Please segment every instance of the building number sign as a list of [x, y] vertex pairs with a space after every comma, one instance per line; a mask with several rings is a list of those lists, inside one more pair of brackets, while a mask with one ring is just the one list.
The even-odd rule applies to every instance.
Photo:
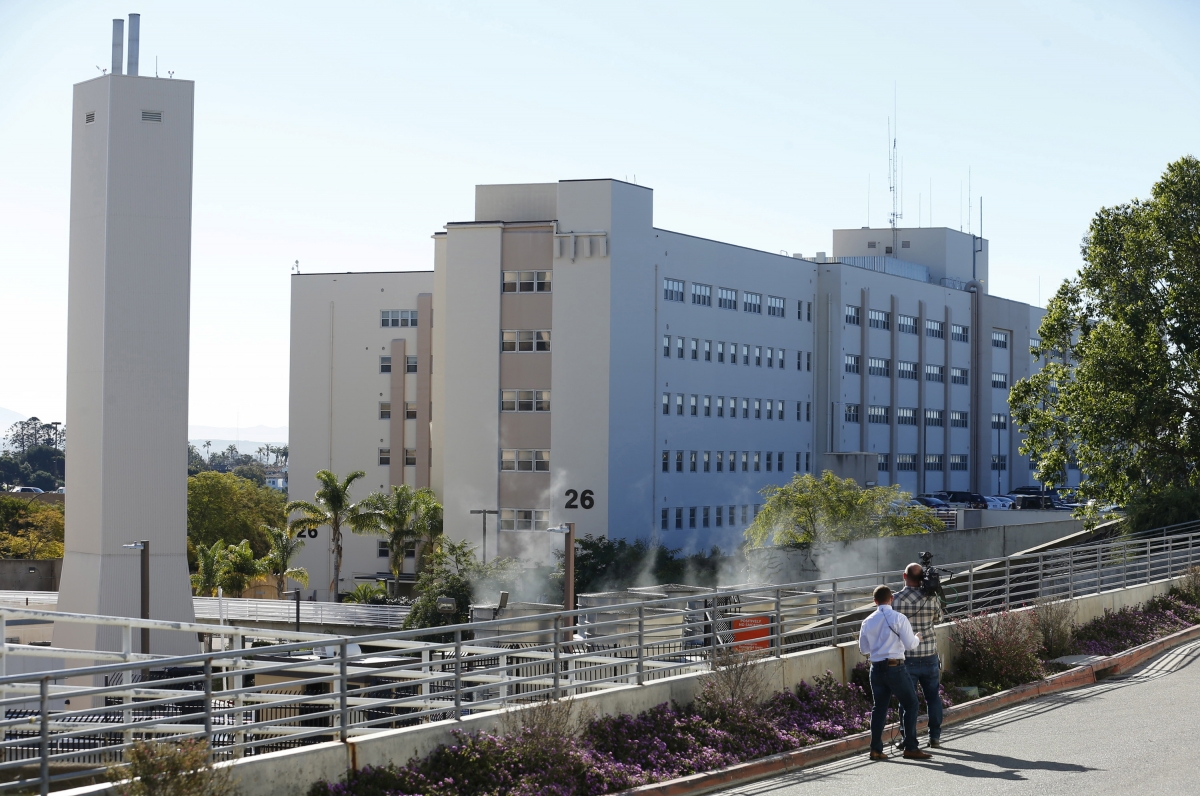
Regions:
[[592, 509], [594, 505], [593, 490], [583, 490], [582, 492], [572, 489], [567, 489], [565, 495], [568, 499], [564, 508], [571, 509], [579, 508], [588, 509]]

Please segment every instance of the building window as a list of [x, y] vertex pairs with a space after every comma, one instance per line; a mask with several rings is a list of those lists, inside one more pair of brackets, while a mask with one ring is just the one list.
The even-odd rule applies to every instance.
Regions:
[[969, 369], [963, 368], [951, 367], [951, 380], [952, 384], [965, 385], [969, 385]]
[[969, 428], [969, 413], [966, 411], [951, 410], [950, 415], [950, 423], [951, 427], [964, 428]]
[[916, 454], [896, 454], [896, 471], [906, 471], [915, 472], [917, 468], [916, 465]]
[[925, 425], [928, 427], [944, 427], [944, 415], [943, 410], [933, 409], [925, 409]]
[[785, 302], [784, 298], [773, 296], [767, 296], [768, 315], [783, 318], [785, 313]]
[[860, 408], [860, 404], [845, 404], [845, 422], [852, 423], [859, 423]]
[[710, 507], [705, 505], [702, 509], [702, 527], [706, 528], [710, 527]]
[[994, 471], [1007, 471], [1007, 455], [1003, 454], [994, 454], [992, 457], [992, 464], [991, 469]]
[[806, 321], [811, 323], [812, 319], [812, 302], [806, 302]]
[[661, 530], [668, 530], [669, 518], [669, 509], [664, 507], [661, 511]]
[[772, 400], [768, 399], [765, 401], [766, 415], [766, 420], [773, 420], [773, 407]]
[[743, 292], [743, 311], [757, 314], [761, 314], [762, 310], [762, 298], [761, 294], [749, 292]]
[[691, 358], [694, 362], [699, 360], [699, 340], [695, 338], [692, 338], [690, 344], [690, 350]]
[[391, 415], [391, 406], [390, 402], [379, 402], [379, 419], [390, 419]]
[[750, 346], [743, 343], [742, 347], [742, 364], [748, 366], [750, 357], [749, 355], [750, 351]]
[[698, 416], [698, 395], [692, 394], [690, 397], [689, 405], [690, 409], [690, 416], [694, 417]]
[[664, 300], [669, 301], [684, 302], [684, 282], [679, 280], [664, 278], [663, 284], [664, 286]]
[[944, 339], [944, 322], [928, 319], [926, 319], [926, 336], [939, 339]]
[[550, 390], [501, 390], [501, 412], [550, 412]]
[[502, 352], [549, 352], [551, 348], [551, 334], [549, 330], [502, 330]]
[[711, 451], [703, 451], [703, 472], [710, 472], [711, 464]]
[[722, 527], [723, 521], [724, 510], [722, 506], [715, 506], [715, 523], [716, 527]]
[[522, 450], [506, 449], [501, 451], [501, 471], [527, 472], [549, 472], [550, 450]]
[[415, 402], [405, 402], [405, 419], [410, 419], [414, 420], [417, 419], [417, 407]]
[[878, 459], [877, 470], [881, 472], [890, 472], [890, 455], [887, 453], [882, 453], [878, 455]]
[[890, 312], [875, 310], [869, 310], [868, 317], [870, 327], [885, 330], [890, 330], [891, 322]]
[[719, 308], [733, 310], [737, 310], [737, 291], [732, 289], [724, 288], [718, 288], [718, 304]]
[[546, 531], [549, 527], [549, 511], [532, 509], [500, 509], [499, 529], [505, 531]]
[[697, 472], [698, 455], [698, 451], [690, 451], [689, 462], [689, 472]]
[[812, 367], [812, 352], [806, 352], [806, 366], [805, 370], [811, 373]]
[[417, 327], [417, 310], [381, 310], [381, 327]]
[[661, 460], [661, 471], [667, 474], [670, 470], [670, 450], [663, 450]]
[[785, 353], [784, 349], [780, 348], [777, 351], [777, 357], [776, 361], [778, 369], [784, 369], [784, 358]]
[[416, 457], [416, 449], [405, 449], [405, 466], [416, 466], [417, 462]]
[[671, 335], [663, 335], [663, 356], [670, 359], [671, 339]]
[[741, 472], [748, 472], [749, 458], [749, 451], [741, 451]]
[[717, 417], [724, 417], [724, 396], [718, 396], [716, 400], [716, 407]]
[[872, 424], [886, 424], [890, 423], [890, 406], [877, 406], [873, 405], [868, 407], [868, 422]]
[[899, 332], [910, 334], [917, 334], [917, 320], [915, 317], [901, 314], [898, 317], [897, 327]]
[[811, 402], [805, 402], [805, 422], [811, 422]]
[[724, 472], [724, 451], [717, 451], [715, 459], [716, 461], [716, 472]]
[[675, 452], [675, 471], [680, 473], [683, 472], [683, 462], [684, 452], [680, 450]]
[[925, 368], [926, 378], [927, 381], [932, 382], [944, 383], [945, 378], [944, 373], [945, 369], [944, 366], [938, 365], [927, 364]]
[[917, 373], [917, 363], [913, 362], [899, 361], [897, 371], [898, 378], [903, 379], [910, 379], [915, 380], [918, 378]]
[[387, 541], [383, 540], [379, 540], [377, 544], [377, 558], [386, 558], [390, 557], [390, 549]]
[[761, 419], [761, 399], [754, 399], [754, 413], [755, 419]]
[[852, 325], [861, 325], [861, 307], [848, 305], [845, 308], [845, 323]]
[[711, 417], [712, 405], [712, 401], [711, 396], [705, 395], [703, 399], [703, 413], [705, 417]]
[[761, 451], [755, 451], [753, 459], [753, 472], [761, 472]]
[[742, 398], [741, 401], [742, 419], [749, 419], [749, 399], [745, 398]]
[[804, 457], [804, 471], [807, 473], [811, 471], [811, 452], [805, 452]]
[[[773, 452], [767, 450], [766, 455], [766, 472], [772, 472], [773, 468], [773, 463], [774, 459]], [[782, 462], [781, 462], [780, 470], [782, 471]]]
[[378, 448], [378, 465], [390, 465], [390, 448]]
[[777, 419], [781, 421], [784, 419], [784, 401], [780, 400], [776, 401], [777, 415]]
[[1007, 375], [1003, 373], [993, 373], [991, 379], [992, 388], [1003, 389], [1007, 389]]
[[860, 355], [846, 354], [844, 357], [844, 368], [846, 373], [855, 374], [860, 373]]
[[688, 525], [689, 529], [696, 529], [697, 507], [689, 507], [688, 514], [689, 514]]
[[867, 248], [872, 249], [877, 248], [877, 242], [873, 241], [869, 241], [867, 244]]
[[951, 337], [953, 341], [962, 342], [969, 342], [969, 327], [964, 325], [952, 324], [951, 329]]
[[532, 293], [551, 292], [552, 286], [552, 271], [504, 271], [502, 279], [502, 292], [507, 293], [519, 292], [524, 293]]
[[968, 454], [951, 454], [950, 457], [949, 469], [952, 471], [968, 471]]
[[1029, 343], [1031, 356], [1035, 359], [1039, 358], [1040, 354], [1040, 348], [1041, 344], [1039, 338], [1030, 338]]
[[904, 425], [917, 426], [917, 409], [909, 407], [900, 407], [896, 409], [896, 421], [897, 425]]
[[711, 307], [712, 301], [712, 289], [710, 285], [692, 283], [691, 288], [691, 300], [694, 305], [706, 306]]
[[706, 340], [703, 347], [704, 355], [704, 361], [708, 362], [712, 362], [712, 341]]
[[804, 352], [800, 351], [796, 351], [796, 367], [798, 371], [803, 371], [803, 356]]
[[682, 359], [684, 358], [685, 338], [681, 337], [676, 337], [676, 346], [677, 358]]
[[390, 373], [392, 369], [392, 356], [379, 356], [379, 373]]
[[754, 346], [754, 357], [756, 366], [761, 367], [762, 365], [762, 346]]
[[766, 364], [768, 368], [773, 368], [774, 352], [773, 347], [766, 347]]
[[994, 430], [1003, 430], [1008, 428], [1008, 415], [1004, 413], [993, 413], [991, 416], [991, 428]]
[[890, 359], [871, 357], [868, 361], [869, 375], [885, 377], [890, 377]]
[[676, 416], [684, 416], [684, 398], [683, 394], [676, 394]]
[[736, 451], [729, 451], [727, 457], [728, 471], [732, 473], [736, 471]]
[[1007, 332], [993, 331], [992, 336], [992, 347], [1003, 349], [1008, 349], [1009, 337]]
[[662, 393], [662, 415], [670, 415], [670, 393]]
[[406, 356], [405, 367], [406, 365], [406, 373], [417, 373], [418, 363], [418, 357], [414, 355], [415, 356]]
[[928, 473], [930, 471], [937, 472], [942, 472], [944, 463], [943, 456], [942, 454], [925, 454], [925, 469]]
[[682, 529], [682, 517], [683, 511], [682, 507], [676, 507], [675, 512], [675, 529]]

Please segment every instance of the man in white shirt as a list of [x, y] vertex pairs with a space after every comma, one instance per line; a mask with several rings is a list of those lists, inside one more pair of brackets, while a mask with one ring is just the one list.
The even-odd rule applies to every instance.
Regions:
[[894, 694], [901, 705], [905, 742], [904, 759], [929, 760], [933, 755], [918, 749], [916, 731], [918, 702], [915, 690], [905, 665], [905, 652], [914, 649], [921, 643], [920, 637], [914, 634], [908, 619], [891, 608], [893, 594], [888, 586], [880, 585], [874, 589], [873, 597], [877, 608], [860, 626], [859, 650], [870, 659], [870, 680], [873, 701], [870, 760], [886, 760], [882, 739], [890, 698]]

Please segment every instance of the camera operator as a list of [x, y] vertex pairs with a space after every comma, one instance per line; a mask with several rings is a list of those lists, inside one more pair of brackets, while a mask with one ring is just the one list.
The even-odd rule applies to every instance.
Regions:
[[[906, 668], [915, 689], [919, 685], [924, 695], [928, 709], [929, 746], [936, 749], [942, 747], [940, 742], [943, 708], [939, 690], [940, 672], [940, 660], [938, 655], [934, 627], [942, 616], [941, 605], [938, 596], [929, 589], [924, 589], [926, 572], [920, 563], [911, 563], [906, 568], [904, 574], [905, 587], [894, 596], [893, 609], [908, 619], [914, 632], [921, 638], [921, 643], [913, 649], [906, 650]], [[900, 711], [901, 719], [905, 719], [906, 707], [901, 703]], [[902, 721], [902, 725], [907, 728], [909, 723]], [[898, 744], [907, 740], [907, 735]]]
[[901, 715], [907, 741], [903, 755], [907, 759], [927, 760], [932, 756], [918, 749], [916, 736], [917, 702], [916, 692], [905, 665], [905, 651], [919, 646], [921, 639], [913, 631], [908, 620], [892, 609], [893, 594], [885, 584], [874, 588], [873, 596], [877, 609], [860, 625], [859, 650], [870, 659], [870, 680], [873, 706], [871, 724], [870, 760], [886, 760], [882, 739], [890, 698], [894, 693], [901, 706]]

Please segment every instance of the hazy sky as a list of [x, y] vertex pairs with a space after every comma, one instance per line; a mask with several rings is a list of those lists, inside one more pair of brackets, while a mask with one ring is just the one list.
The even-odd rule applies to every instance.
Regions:
[[990, 3], [545, 3], [61, 2], [0, 0], [0, 333], [6, 361], [0, 373], [0, 407], [55, 420], [64, 417], [71, 87], [109, 65], [111, 18], [141, 12], [141, 72], [196, 80], [190, 422], [220, 426], [288, 423], [289, 266], [298, 259], [304, 271], [432, 268], [432, 234], [448, 221], [472, 218], [474, 184], [617, 176], [654, 188], [656, 226], [772, 251], [830, 251], [832, 228], [887, 223], [887, 125], [897, 91], [906, 225], [928, 224], [942, 225], [965, 228], [968, 168], [974, 197], [984, 197], [984, 233], [991, 241], [991, 292], [1034, 303], [1077, 269], [1079, 241], [1096, 209], [1144, 195], [1169, 161], [1200, 150], [1200, 3]]

